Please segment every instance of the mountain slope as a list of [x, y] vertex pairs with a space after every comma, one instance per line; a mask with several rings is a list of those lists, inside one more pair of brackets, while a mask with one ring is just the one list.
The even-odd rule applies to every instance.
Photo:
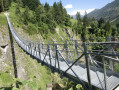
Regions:
[[[17, 44], [13, 39], [14, 49], [15, 55], [14, 55], [16, 63], [17, 73], [17, 78], [14, 77], [14, 71], [15, 71], [13, 67], [11, 50], [8, 26], [6, 19], [6, 18], [4, 15], [4, 13], [0, 13], [0, 90], [3, 89], [7, 89], [11, 90], [15, 88], [15, 83], [18, 83], [19, 89], [22, 90], [46, 90], [46, 85], [52, 84], [54, 89], [55, 88], [60, 87], [59, 85], [61, 85], [63, 89], [64, 88], [69, 89], [74, 84], [67, 86], [69, 82], [73, 82], [65, 78], [63, 79], [61, 79], [57, 73], [51, 73], [51, 70], [44, 66], [43, 66], [24, 52], [23, 51]], [[42, 39], [44, 43], [49, 41], [53, 41], [53, 40], [57, 41], [70, 40], [63, 30], [64, 29], [59, 26], [58, 25], [56, 29], [58, 29], [55, 34], [48, 33], [48, 39], [43, 39], [40, 33], [38, 34], [30, 35], [23, 29], [23, 25], [25, 27], [27, 27], [27, 25], [24, 25], [22, 21], [19, 21], [19, 19], [18, 15], [15, 14], [17, 3], [12, 3], [10, 8], [9, 9], [9, 13], [10, 19], [15, 30], [21, 37], [30, 41], [33, 41], [38, 42]], [[20, 9], [22, 12], [26, 9], [20, 7]], [[73, 35], [70, 29], [71, 36]], [[61, 40], [60, 36], [61, 38], [62, 36], [63, 40]], [[20, 18], [22, 18], [21, 16]], [[66, 81], [66, 85], [65, 83]]]
[[103, 7], [104, 8], [94, 10], [94, 11], [88, 14], [89, 17], [95, 17], [96, 19], [100, 19], [102, 17], [107, 20], [111, 21], [112, 22], [118, 22], [119, 20], [119, 0], [116, 0], [112, 2]]

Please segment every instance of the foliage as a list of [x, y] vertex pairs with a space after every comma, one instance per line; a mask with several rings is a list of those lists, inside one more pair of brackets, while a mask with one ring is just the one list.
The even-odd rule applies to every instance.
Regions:
[[21, 14], [21, 12], [19, 8], [19, 5], [17, 5], [16, 8], [16, 13], [17, 15]]
[[0, 12], [2, 12], [8, 10], [10, 5], [11, 5], [11, 1], [13, 0], [0, 0]]
[[24, 21], [23, 21], [25, 25], [28, 25], [29, 17], [29, 9], [30, 8], [26, 7], [24, 12], [23, 15]]
[[5, 18], [4, 13], [0, 13], [0, 25], [6, 25], [7, 23], [6, 16]]
[[28, 25], [28, 29], [26, 30], [29, 35], [32, 35], [38, 33], [37, 26], [34, 24], [29, 23]]
[[115, 63], [115, 64], [114, 68], [115, 66], [114, 71], [119, 72], [119, 63]]
[[40, 4], [39, 0], [32, 0], [26, 1], [28, 0], [22, 0], [23, 5], [24, 7], [28, 6], [30, 8], [28, 9], [35, 10]]
[[[66, 26], [70, 27], [71, 25], [70, 17], [67, 13], [65, 8], [63, 8], [62, 3], [61, 1], [57, 3], [55, 2], [53, 5], [53, 7], [49, 6], [48, 2], [47, 4], [46, 2], [45, 5], [41, 4], [38, 1], [38, 0], [35, 1], [31, 3], [31, 2], [32, 0], [31, 1], [27, 3], [27, 0], [23, 0], [21, 1], [22, 0], [16, 2], [19, 3], [23, 4], [23, 7], [25, 7], [25, 10], [22, 11], [21, 8], [22, 8], [18, 3], [16, 6], [16, 12], [15, 12], [19, 18], [25, 25], [26, 26], [22, 26], [25, 30], [25, 31], [29, 33], [29, 35], [31, 35], [41, 33], [41, 34], [45, 40], [46, 38], [47, 40], [48, 34], [49, 32], [53, 34], [55, 34], [55, 29], [57, 24], [61, 25], [62, 26]], [[30, 6], [30, 2], [33, 6], [34, 5], [36, 5], [36, 6], [33, 8], [34, 7]], [[38, 2], [38, 6], [36, 3], [37, 2]], [[20, 18], [21, 17], [23, 18]], [[38, 28], [35, 28], [36, 27]]]
[[83, 90], [83, 89], [82, 85], [78, 84], [76, 86], [77, 89], [82, 90]]
[[87, 12], [85, 12], [85, 14], [83, 18], [83, 25], [84, 27], [89, 26], [89, 22], [87, 14]]
[[7, 72], [3, 72], [1, 73], [0, 74], [0, 87], [8, 87], [12, 86], [13, 82], [13, 79], [11, 75]]

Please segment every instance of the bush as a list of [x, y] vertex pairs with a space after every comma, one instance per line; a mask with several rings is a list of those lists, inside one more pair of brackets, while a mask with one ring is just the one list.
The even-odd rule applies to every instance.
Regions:
[[20, 9], [18, 4], [16, 7], [16, 9], [15, 13], [18, 15], [20, 15], [21, 14]]
[[38, 30], [36, 25], [29, 23], [27, 27], [27, 25], [25, 25], [22, 27], [24, 31], [30, 35], [38, 34]]
[[48, 34], [48, 25], [42, 22], [40, 22], [39, 25], [39, 29], [38, 29], [42, 36], [43, 33], [44, 34]]
[[38, 34], [38, 31], [35, 25], [33, 24], [28, 24], [28, 28], [27, 33], [28, 31], [29, 35]]

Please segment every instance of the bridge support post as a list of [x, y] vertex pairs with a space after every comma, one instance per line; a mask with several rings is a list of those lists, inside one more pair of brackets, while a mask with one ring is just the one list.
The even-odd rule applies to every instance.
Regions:
[[78, 51], [77, 44], [77, 40], [75, 40], [75, 47], [77, 56], [78, 58]]
[[104, 76], [105, 88], [105, 90], [107, 90], [107, 84], [106, 73], [106, 69], [104, 57], [103, 58], [103, 64]]
[[[113, 71], [114, 70], [113, 66], [114, 68], [113, 63], [113, 62], [110, 58], [109, 63], [110, 67], [109, 68]], [[109, 51], [112, 55], [111, 51], [112, 52], [111, 48], [113, 47], [110, 45], [109, 46], [108, 52]], [[111, 41], [111, 37], [107, 37], [107, 41], [110, 42]]]
[[[55, 65], [55, 69], [57, 65], [56, 64], [58, 63], [58, 68], [60, 73], [60, 67], [59, 63], [58, 50], [57, 44], [55, 44], [56, 54], [56, 58]], [[57, 63], [56, 62], [57, 60]]]
[[39, 53], [39, 57], [41, 61], [41, 44], [38, 44]]
[[90, 63], [88, 57], [88, 53], [87, 55], [88, 51], [88, 48], [86, 42], [84, 42], [84, 51], [86, 63], [87, 75], [88, 82], [89, 90], [92, 90], [91, 80], [90, 71]]
[[48, 45], [49, 56], [50, 64], [50, 68], [52, 66], [51, 57], [51, 48], [49, 42]]
[[67, 52], [69, 52], [68, 48], [68, 44], [66, 39], [66, 59], [69, 60], [69, 53]]

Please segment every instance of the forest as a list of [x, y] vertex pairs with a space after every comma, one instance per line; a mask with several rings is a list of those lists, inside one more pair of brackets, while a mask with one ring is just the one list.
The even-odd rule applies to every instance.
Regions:
[[[28, 26], [27, 29], [34, 29], [34, 32], [33, 30], [29, 30], [28, 33], [31, 34], [35, 34], [40, 33], [45, 37], [43, 38], [47, 38], [47, 36], [48, 32], [55, 33], [55, 29], [57, 25], [60, 25], [62, 27], [66, 26], [67, 27], [71, 27], [73, 32], [77, 35], [81, 35], [82, 40], [85, 40], [87, 38], [98, 37], [96, 38], [105, 37], [112, 36], [110, 37], [118, 36], [119, 34], [119, 22], [115, 24], [114, 24], [109, 21], [107, 21], [102, 17], [98, 20], [97, 20], [93, 17], [94, 18], [89, 18], [86, 12], [85, 13], [84, 17], [82, 19], [79, 12], [77, 12], [76, 16], [77, 22], [76, 22], [72, 24], [70, 15], [68, 15], [66, 10], [63, 6], [61, 1], [59, 2], [54, 2], [53, 6], [51, 6], [46, 2], [45, 4], [41, 4], [39, 0], [30, 0], [28, 3], [28, 0], [13, 0], [15, 2], [19, 4], [16, 7], [16, 16], [17, 14], [20, 18], [22, 15], [21, 21], [25, 23], [24, 24]], [[5, 0], [0, 0], [0, 12], [8, 10], [10, 5], [11, 5], [12, 0]], [[21, 7], [25, 8], [25, 11], [23, 12], [20, 11], [19, 7]], [[37, 25], [37, 28], [33, 27], [30, 23]]]

